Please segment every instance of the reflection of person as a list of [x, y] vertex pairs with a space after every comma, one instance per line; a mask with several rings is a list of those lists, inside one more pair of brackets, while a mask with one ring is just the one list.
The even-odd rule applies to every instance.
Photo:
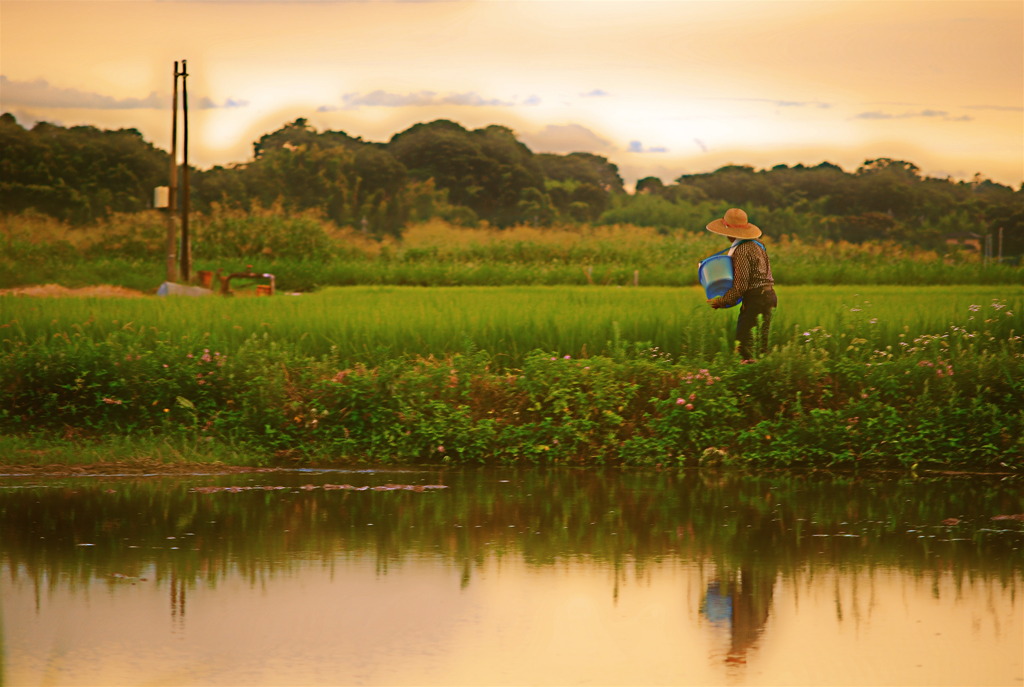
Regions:
[[734, 575], [727, 575], [725, 581], [716, 579], [709, 583], [701, 609], [702, 614], [715, 625], [727, 628], [730, 636], [730, 646], [726, 662], [732, 664], [746, 663], [746, 655], [760, 636], [769, 617], [775, 579], [771, 573], [757, 575], [749, 568], [743, 568]]
[[[766, 351], [772, 314], [778, 303], [768, 253], [758, 241], [754, 241], [762, 235], [761, 229], [749, 222], [746, 212], [736, 207], [727, 211], [722, 219], [715, 220], [707, 225], [707, 230], [732, 239], [733, 285], [724, 295], [706, 301], [714, 309], [733, 306], [742, 299], [741, 307], [736, 327], [736, 338], [741, 359], [752, 360]], [[758, 339], [755, 346], [754, 329], [759, 326]]]

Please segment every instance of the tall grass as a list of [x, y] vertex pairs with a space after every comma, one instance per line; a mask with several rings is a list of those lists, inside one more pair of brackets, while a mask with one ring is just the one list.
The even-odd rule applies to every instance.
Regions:
[[[698, 260], [724, 247], [723, 239], [700, 230], [700, 225], [664, 230], [627, 225], [461, 229], [436, 220], [408, 227], [401, 238], [377, 240], [350, 229], [336, 227], [313, 214], [286, 215], [276, 208], [257, 209], [249, 213], [221, 209], [193, 220], [193, 269], [229, 273], [254, 269], [275, 274], [282, 288], [304, 292], [328, 286], [372, 285], [463, 286], [535, 285], [610, 285], [685, 286], [695, 284]], [[71, 286], [106, 282], [153, 292], [164, 279], [166, 219], [155, 212], [115, 216], [98, 226], [75, 230], [40, 216], [0, 217], [0, 287], [56, 282]], [[956, 250], [944, 253], [906, 248], [892, 242], [859, 244], [823, 240], [811, 242], [770, 234], [765, 239], [779, 284], [1018, 284], [1024, 281], [1024, 268], [1007, 264], [983, 264], [976, 254]]]

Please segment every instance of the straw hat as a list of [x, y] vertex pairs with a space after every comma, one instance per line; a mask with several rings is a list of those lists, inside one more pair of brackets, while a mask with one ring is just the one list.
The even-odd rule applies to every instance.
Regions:
[[762, 235], [761, 230], [756, 226], [748, 222], [747, 213], [741, 209], [733, 208], [726, 211], [724, 218], [715, 220], [705, 227], [708, 231], [736, 239], [756, 239]]

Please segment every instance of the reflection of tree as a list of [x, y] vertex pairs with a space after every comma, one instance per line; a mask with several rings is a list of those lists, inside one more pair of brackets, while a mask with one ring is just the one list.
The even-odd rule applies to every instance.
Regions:
[[[160, 585], [176, 580], [172, 609], [184, 612], [184, 593], [201, 581], [210, 587], [236, 573], [253, 580], [285, 573], [303, 559], [331, 560], [354, 553], [374, 555], [381, 575], [423, 553], [456, 562], [463, 587], [497, 555], [517, 555], [530, 565], [545, 566], [579, 556], [606, 565], [618, 575], [667, 558], [714, 562], [723, 593], [751, 595], [743, 611], [753, 627], [770, 598], [770, 581], [809, 567], [895, 566], [921, 571], [947, 569], [959, 578], [981, 574], [1013, 582], [1024, 567], [1024, 523], [992, 530], [990, 516], [1021, 511], [1020, 494], [1013, 484], [973, 479], [930, 484], [921, 480], [876, 482], [835, 477], [790, 475], [759, 477], [710, 473], [532, 469], [491, 471], [433, 469], [397, 477], [393, 471], [346, 475], [345, 481], [372, 486], [396, 481], [446, 485], [448, 489], [426, 492], [305, 489], [304, 484], [338, 482], [338, 474], [267, 473], [263, 475], [154, 479], [50, 479], [30, 488], [0, 489], [0, 561], [42, 589], [58, 578], [74, 589], [101, 577], [116, 585], [144, 573]], [[279, 489], [207, 493], [190, 491], [191, 486], [278, 485]], [[953, 513], [959, 518], [955, 527], [942, 524]], [[935, 537], [918, 537], [922, 527]]]

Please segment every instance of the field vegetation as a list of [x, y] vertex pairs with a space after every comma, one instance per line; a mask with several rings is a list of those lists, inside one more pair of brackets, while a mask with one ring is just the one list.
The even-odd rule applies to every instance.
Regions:
[[[193, 275], [202, 269], [225, 274], [253, 270], [275, 274], [283, 289], [308, 292], [329, 286], [374, 285], [453, 286], [543, 285], [686, 286], [697, 284], [696, 266], [700, 259], [724, 247], [723, 239], [704, 232], [698, 218], [722, 216], [726, 206], [706, 204], [694, 209], [688, 223], [671, 232], [635, 225], [480, 228], [459, 227], [437, 219], [409, 226], [400, 238], [375, 238], [353, 229], [337, 226], [312, 211], [293, 216], [278, 206], [249, 212], [221, 208], [193, 219]], [[107, 283], [153, 293], [165, 278], [166, 220], [158, 211], [116, 215], [84, 230], [35, 212], [0, 218], [0, 288], [50, 283], [79, 286]], [[855, 243], [839, 239], [802, 238], [787, 233], [791, 225], [780, 222], [764, 239], [773, 260], [773, 270], [779, 284], [1017, 285], [1024, 281], [1024, 269], [1010, 261], [986, 261], [978, 252], [954, 246], [926, 249], [888, 240]]]
[[111, 451], [142, 451], [166, 460], [210, 458], [248, 464], [369, 461], [395, 463], [675, 465], [730, 463], [767, 467], [878, 468], [1021, 471], [1024, 452], [1024, 346], [1020, 331], [1021, 290], [1001, 287], [782, 287], [771, 352], [755, 364], [739, 365], [731, 349], [731, 315], [706, 309], [699, 287], [594, 287], [332, 288], [313, 294], [259, 298], [35, 299], [0, 296], [0, 382], [5, 390], [0, 416], [7, 456], [53, 458], [54, 437], [67, 453], [90, 457], [95, 439]]

